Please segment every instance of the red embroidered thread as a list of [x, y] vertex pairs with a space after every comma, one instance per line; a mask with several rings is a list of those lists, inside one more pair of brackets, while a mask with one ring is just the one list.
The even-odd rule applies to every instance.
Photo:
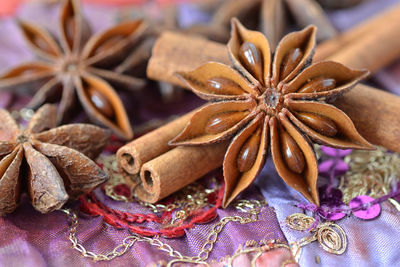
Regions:
[[217, 216], [216, 210], [221, 206], [224, 192], [224, 186], [221, 187], [214, 196], [210, 195], [208, 199], [209, 204], [214, 204], [212, 207], [205, 211], [197, 211], [191, 214], [191, 220], [188, 222], [176, 227], [167, 227], [159, 229], [153, 229], [147, 226], [141, 226], [136, 224], [149, 223], [155, 223], [160, 224], [171, 219], [172, 215], [172, 211], [165, 211], [159, 216], [152, 214], [132, 213], [120, 211], [106, 206], [99, 201], [93, 193], [90, 193], [80, 198], [81, 207], [80, 208], [82, 212], [94, 216], [102, 216], [104, 221], [108, 224], [119, 229], [124, 228], [129, 230], [132, 232], [140, 235], [149, 237], [157, 235], [170, 238], [179, 237], [185, 234], [185, 230], [188, 229], [193, 228], [196, 223], [204, 223], [209, 221]]

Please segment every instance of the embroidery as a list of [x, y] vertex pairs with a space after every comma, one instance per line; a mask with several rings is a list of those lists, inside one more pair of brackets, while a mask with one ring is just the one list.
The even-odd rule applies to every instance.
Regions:
[[347, 238], [344, 231], [340, 226], [334, 223], [330, 222], [326, 222], [318, 224], [314, 229], [313, 226], [317, 220], [311, 217], [301, 213], [296, 213], [291, 215], [286, 218], [286, 224], [292, 229], [300, 231], [307, 231], [312, 234], [297, 241], [290, 243], [290, 247], [296, 261], [298, 261], [301, 253], [301, 248], [311, 243], [312, 242], [317, 241], [324, 250], [330, 253], [339, 255], [344, 253], [347, 247]]

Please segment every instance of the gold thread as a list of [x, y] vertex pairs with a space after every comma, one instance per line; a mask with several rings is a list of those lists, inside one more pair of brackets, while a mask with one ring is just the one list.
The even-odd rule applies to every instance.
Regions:
[[[381, 147], [377, 147], [377, 149], [373, 151], [354, 151], [345, 157], [345, 161], [349, 164], [350, 169], [341, 179], [339, 186], [339, 188], [343, 193], [343, 201], [348, 204], [351, 199], [360, 195], [368, 195], [374, 198], [380, 197], [391, 191], [392, 186], [400, 180], [400, 154], [396, 153], [390, 153], [385, 149]], [[398, 209], [400, 210], [400, 204], [392, 198], [391, 203]]]
[[218, 240], [218, 236], [229, 222], [238, 222], [241, 224], [246, 224], [258, 221], [258, 215], [262, 206], [265, 205], [265, 201], [251, 200], [239, 200], [234, 204], [234, 208], [243, 210], [243, 206], [247, 216], [244, 217], [236, 215], [237, 216], [229, 216], [222, 218], [219, 222], [214, 225], [200, 251], [198, 255], [193, 257], [185, 256], [167, 244], [162, 242], [156, 237], [151, 238], [141, 236], [134, 234], [126, 237], [122, 242], [109, 252], [105, 253], [98, 253], [88, 250], [81, 244], [77, 238], [77, 229], [79, 222], [77, 214], [73, 211], [69, 209], [61, 209], [68, 217], [70, 221], [69, 238], [73, 248], [79, 252], [84, 257], [90, 258], [94, 261], [109, 261], [115, 258], [123, 255], [137, 242], [145, 242], [161, 251], [165, 252], [174, 259], [166, 265], [169, 266], [177, 262], [200, 263], [209, 265], [205, 261], [208, 259], [209, 255], [213, 249], [215, 244]]
[[[214, 193], [219, 189], [217, 185], [212, 188], [207, 188], [199, 183], [192, 183], [173, 195], [174, 202], [167, 205], [146, 203], [147, 202], [138, 201], [134, 199], [134, 195], [131, 189], [130, 193], [131, 197], [125, 197], [127, 196], [117, 194], [113, 189], [117, 186], [125, 184], [125, 180], [118, 167], [115, 154], [110, 156], [100, 156], [98, 160], [110, 174], [110, 179], [106, 184], [104, 188], [105, 194], [115, 201], [129, 202], [133, 202], [149, 209], [154, 213], [160, 213], [165, 211], [174, 213], [171, 220], [162, 223], [170, 227], [182, 224], [194, 211], [198, 210], [210, 205], [208, 201], [210, 195]], [[242, 211], [246, 208], [246, 203], [241, 203], [238, 208]], [[218, 184], [215, 177], [211, 179], [210, 184], [216, 185]]]
[[347, 247], [347, 239], [346, 235], [344, 231], [339, 225], [329, 222], [322, 223], [318, 225], [315, 229], [309, 229], [315, 221], [315, 219], [311, 217], [301, 213], [294, 213], [286, 218], [286, 224], [292, 229], [300, 231], [304, 231], [308, 230], [311, 234], [311, 235], [290, 243], [290, 248], [295, 260], [298, 262], [300, 258], [301, 252], [301, 248], [315, 241], [317, 241], [324, 250], [332, 254], [340, 255], [344, 253]]
[[305, 231], [309, 229], [315, 221], [315, 219], [302, 213], [294, 213], [286, 218], [286, 224], [292, 229], [300, 231]]
[[317, 227], [317, 238], [319, 243], [324, 250], [332, 254], [338, 255], [343, 254], [347, 247], [347, 239], [345, 233], [341, 227], [336, 224], [332, 223], [324, 223]]

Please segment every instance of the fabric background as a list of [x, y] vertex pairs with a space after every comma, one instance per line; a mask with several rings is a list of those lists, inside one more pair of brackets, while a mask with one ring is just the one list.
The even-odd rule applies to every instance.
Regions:
[[[15, 213], [0, 218], [0, 266], [105, 266], [111, 264], [115, 266], [144, 266], [162, 260], [166, 261], [170, 259], [166, 254], [144, 243], [137, 243], [125, 255], [114, 260], [110, 263], [96, 263], [83, 257], [76, 251], [72, 249], [68, 236], [69, 228], [66, 215], [61, 212], [42, 215], [34, 210], [25, 198]], [[400, 261], [400, 235], [397, 229], [400, 222], [399, 214], [392, 206], [384, 204], [382, 214], [374, 221], [363, 221], [354, 217], [345, 218], [338, 223], [345, 231], [348, 237], [348, 250], [341, 256], [332, 255], [322, 250], [316, 242], [303, 249], [300, 266], [397, 266]], [[303, 199], [283, 183], [271, 165], [267, 164], [265, 168], [258, 178], [256, 184], [244, 193], [243, 198], [249, 197], [259, 199], [265, 197], [269, 204], [261, 210], [259, 221], [246, 225], [235, 223], [229, 223], [219, 237], [214, 250], [210, 255], [210, 259], [217, 259], [227, 255], [232, 255], [237, 248], [249, 240], [260, 240], [295, 241], [305, 235], [286, 228], [284, 221], [287, 216], [301, 210], [293, 206]], [[77, 236], [87, 249], [99, 252], [109, 251], [121, 242], [129, 233], [125, 230], [118, 230], [105, 224], [101, 217], [91, 217], [80, 214], [80, 223]], [[18, 63], [32, 58], [12, 17], [8, 16], [0, 20], [0, 66], [0, 71]], [[333, 11], [329, 14], [332, 21], [338, 29], [343, 30], [398, 2], [397, 0], [371, 0], [360, 6], [342, 11]], [[186, 236], [178, 239], [160, 239], [186, 255], [197, 255], [207, 235], [217, 220], [206, 224], [198, 225], [193, 229], [186, 231]], [[57, 19], [58, 5], [41, 5], [29, 2], [19, 6], [16, 17], [30, 20], [55, 30]], [[149, 119], [166, 116], [165, 110], [171, 113], [181, 113], [198, 105], [199, 101], [187, 95], [184, 102], [176, 104], [168, 104], [163, 108], [151, 110], [155, 100], [150, 100], [138, 110], [135, 122], [139, 123]], [[113, 23], [117, 16], [118, 8], [114, 6], [84, 4], [84, 12], [95, 32], [105, 28]], [[371, 81], [378, 86], [400, 94], [400, 62], [396, 62], [373, 77]], [[99, 188], [95, 194], [104, 204], [127, 211], [136, 211], [141, 208], [134, 204], [119, 203], [111, 200]], [[190, 24], [191, 5], [182, 5], [182, 23]], [[2, 92], [0, 96], [0, 107], [8, 107], [13, 100], [9, 94]], [[7, 15], [17, 1], [2, 1], [0, 9]], [[242, 213], [230, 209], [218, 211], [218, 217], [230, 216]], [[13, 102], [13, 107], [22, 107], [27, 100], [22, 98], [17, 103]], [[314, 260], [317, 254], [321, 260], [320, 265]], [[147, 92], [151, 96], [155, 96], [155, 92]], [[198, 19], [207, 19], [200, 14]], [[4, 10], [7, 2], [9, 10]]]

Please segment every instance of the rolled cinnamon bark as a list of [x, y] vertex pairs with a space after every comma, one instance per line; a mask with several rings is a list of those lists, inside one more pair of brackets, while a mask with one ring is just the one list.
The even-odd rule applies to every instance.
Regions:
[[[355, 49], [353, 45], [361, 47], [358, 49], [366, 49], [365, 45], [370, 42], [375, 46], [377, 42], [384, 47], [388, 44], [382, 44], [383, 41], [388, 43], [390, 46], [396, 44], [396, 40], [391, 40], [396, 38], [399, 27], [400, 19], [400, 4], [396, 5], [391, 7], [384, 11], [379, 13], [370, 19], [357, 25], [349, 30], [338, 35], [337, 36], [318, 45], [313, 60], [318, 61], [325, 59], [339, 51], [343, 54], [342, 49], [346, 51], [350, 51]], [[388, 55], [393, 59], [393, 55]], [[379, 68], [379, 64], [378, 65], [374, 68]], [[385, 64], [383, 61], [380, 65]], [[396, 52], [399, 49], [395, 49]]]
[[[178, 190], [222, 164], [224, 154], [227, 147], [226, 143], [208, 146], [184, 147], [170, 148], [167, 144], [169, 140], [182, 130], [191, 115], [189, 114], [180, 119], [150, 133], [131, 143], [130, 148], [124, 147], [118, 152], [118, 159], [121, 166], [129, 166], [124, 168], [127, 174], [127, 179], [136, 188], [135, 192], [139, 199], [153, 203]], [[397, 118], [400, 108], [400, 97], [363, 85], [358, 85], [353, 90], [337, 99], [334, 104], [349, 115], [362, 135], [372, 143], [384, 146], [391, 150], [400, 152], [400, 144], [398, 140], [400, 133], [400, 122]], [[153, 55], [149, 62], [147, 72], [149, 77], [184, 87], [187, 85], [174, 75], [179, 71], [189, 71], [208, 61], [215, 61], [229, 64], [228, 55], [225, 45], [212, 42], [196, 37], [189, 37], [174, 33], [166, 32], [159, 38], [153, 49]], [[349, 42], [352, 46], [355, 55], [350, 55], [352, 50], [343, 49], [343, 52], [331, 55], [333, 60], [340, 61], [347, 65], [376, 70], [395, 58], [400, 51], [400, 45], [393, 45], [396, 31], [394, 27], [389, 28], [377, 36], [384, 39], [373, 41], [372, 37], [351, 39]], [[373, 54], [378, 63], [369, 59], [364, 61], [359, 60], [369, 54]], [[139, 167], [134, 167], [135, 163], [143, 164], [140, 169], [140, 177], [131, 174], [138, 172]], [[391, 23], [382, 17], [378, 24]], [[384, 42], [393, 42], [384, 45], [385, 49], [378, 47]], [[362, 26], [362, 35], [369, 26]], [[373, 48], [364, 46], [373, 44]], [[342, 46], [339, 41], [338, 47]]]
[[[374, 144], [383, 146], [393, 151], [400, 152], [400, 146], [398, 143], [399, 134], [395, 129], [400, 129], [400, 120], [393, 119], [400, 113], [400, 97], [369, 87], [358, 85], [351, 92], [346, 94], [333, 104], [339, 106], [339, 102], [343, 102], [341, 109], [350, 116], [359, 132], [369, 141]], [[213, 58], [215, 61], [227, 63], [228, 59], [226, 48], [223, 46], [209, 41], [201, 40], [172, 33], [165, 33], [158, 40], [153, 49], [153, 54], [148, 66], [147, 73], [150, 78], [156, 79], [172, 83], [184, 87], [188, 86], [175, 76], [174, 73], [184, 71], [189, 71], [194, 69], [207, 61], [208, 58]], [[363, 58], [370, 53], [374, 54], [377, 58], [381, 57], [387, 59], [379, 63], [380, 67], [384, 62], [388, 63], [388, 55], [392, 56], [391, 60], [395, 59], [393, 51], [387, 51], [375, 47], [380, 46], [382, 42], [392, 42], [393, 36], [393, 32], [391, 37], [387, 39], [376, 42], [375, 46], [356, 50], [357, 54], [350, 58]], [[357, 62], [358, 68], [371, 68], [375, 63], [369, 60], [362, 65], [363, 60]], [[332, 59], [348, 65], [355, 65], [346, 58], [333, 56]], [[199, 58], [197, 49], [199, 46], [204, 47], [214, 47], [213, 51], [206, 49], [202, 50], [203, 55]], [[392, 48], [397, 52], [400, 52], [400, 45]], [[365, 103], [369, 103], [369, 106], [362, 103], [364, 97], [368, 97]], [[388, 127], [393, 127], [393, 131], [388, 130]], [[382, 122], [390, 122], [390, 124], [382, 124]], [[374, 116], [369, 115], [374, 111]], [[377, 70], [375, 66], [372, 70]]]
[[383, 146], [393, 151], [400, 152], [400, 144], [399, 140], [400, 136], [400, 122], [399, 118], [400, 108], [400, 97], [365, 85], [359, 84], [350, 91], [336, 100], [333, 104], [337, 107], [345, 112], [352, 120], [356, 126], [357, 130], [369, 141], [374, 144]]
[[330, 39], [337, 35], [337, 32], [327, 17], [325, 13], [321, 7], [316, 1], [312, 0], [286, 0], [285, 2], [293, 16], [294, 16], [297, 22], [301, 27], [305, 27], [313, 23], [318, 29], [316, 37], [318, 42], [319, 41]]
[[117, 152], [117, 160], [120, 167], [122, 169], [128, 174], [134, 175], [140, 172], [141, 167], [145, 163], [174, 148], [170, 146], [167, 143], [178, 134], [185, 126], [195, 111], [193, 111], [181, 117], [180, 117], [153, 131], [136, 139], [122, 147]]
[[139, 199], [146, 202], [154, 203], [198, 179], [212, 170], [222, 165], [224, 154], [227, 148], [228, 144], [224, 143], [208, 146], [184, 147], [177, 147], [169, 146], [168, 142], [181, 132], [191, 117], [198, 110], [196, 109], [183, 116], [131, 142], [120, 148], [117, 152], [117, 160], [126, 182], [134, 191], [134, 192]]
[[[354, 41], [327, 58], [329, 60], [333, 60], [354, 68], [366, 68], [372, 72], [375, 72], [390, 63], [395, 59], [400, 57], [400, 39], [398, 35], [400, 31], [400, 12], [397, 13], [396, 19], [391, 20], [384, 25], [371, 31], [367, 34], [359, 41]], [[400, 11], [399, 7], [398, 11]]]
[[209, 61], [213, 61], [230, 64], [226, 47], [224, 44], [213, 42], [200, 37], [189, 37], [182, 34], [171, 32], [164, 32], [156, 42], [153, 48], [152, 55], [148, 63], [147, 76], [151, 79], [168, 82], [183, 87], [187, 87], [187, 85], [174, 74], [178, 71], [192, 71], [200, 65]]
[[229, 143], [223, 143], [205, 146], [194, 146], [176, 147], [154, 159], [147, 162], [142, 166], [140, 174], [141, 182], [136, 191], [136, 195], [142, 200], [147, 202], [154, 203], [167, 196], [175, 192], [222, 165], [223, 158]]

